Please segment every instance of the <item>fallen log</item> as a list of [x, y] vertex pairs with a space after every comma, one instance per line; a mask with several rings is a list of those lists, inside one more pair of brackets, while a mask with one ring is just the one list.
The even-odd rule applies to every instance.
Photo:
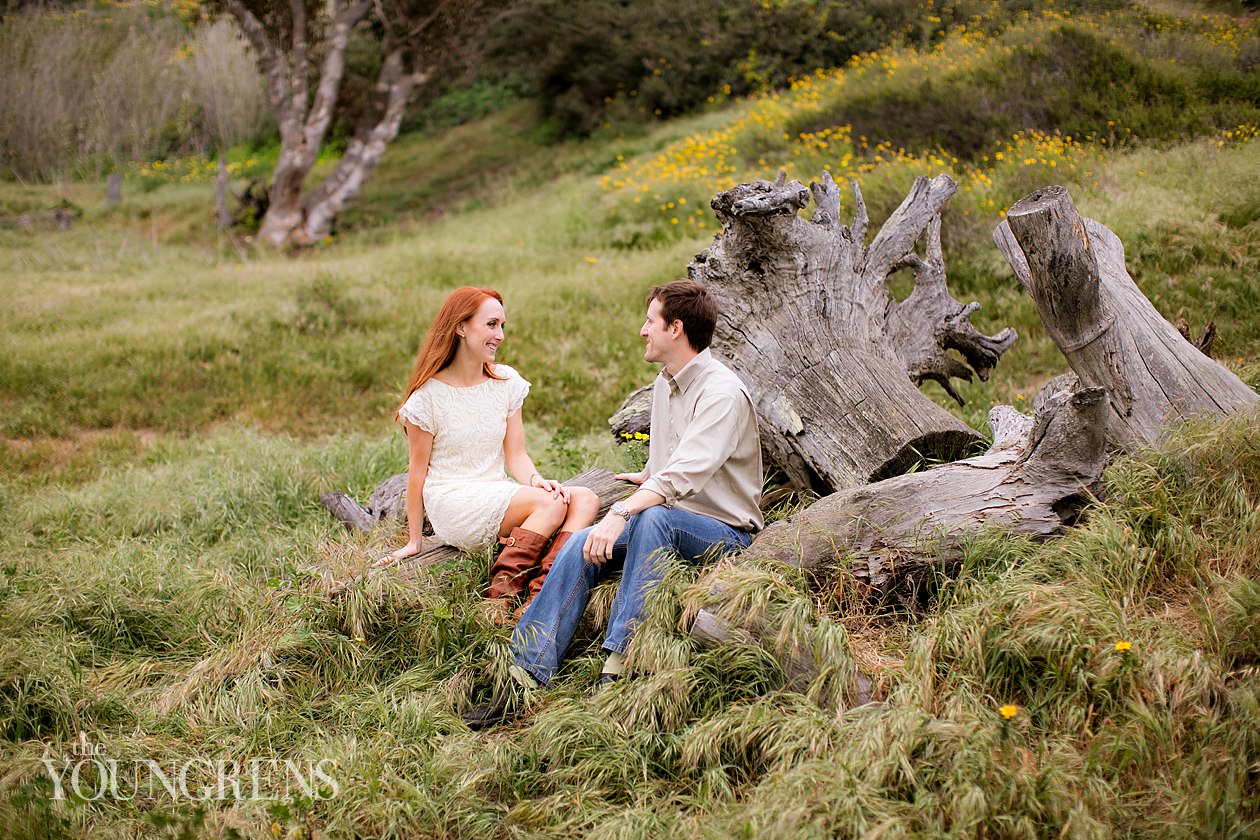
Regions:
[[[321, 504], [352, 531], [368, 531], [385, 522], [406, 523], [405, 497], [407, 473], [401, 473], [386, 479], [373, 492], [366, 508], [358, 505], [346, 493], [329, 494], [321, 498]], [[367, 570], [367, 576], [390, 575], [406, 579], [426, 567], [448, 561], [460, 555], [460, 550], [429, 538], [424, 549], [419, 554], [382, 568]], [[594, 491], [602, 503], [598, 516], [603, 516], [614, 501], [623, 498], [635, 488], [627, 482], [616, 480], [612, 472], [601, 469], [590, 469], [561, 483], [573, 487], [586, 487]], [[325, 580], [324, 585], [331, 594], [337, 594], [359, 578], [353, 576], [344, 580]], [[426, 521], [426, 534], [432, 533]]]
[[[763, 531], [738, 558], [740, 565], [768, 561], [807, 570], [843, 565], [873, 599], [913, 604], [921, 598], [935, 575], [948, 574], [961, 562], [964, 543], [981, 529], [998, 528], [1039, 539], [1055, 536], [1068, 527], [1098, 488], [1105, 462], [1104, 431], [1108, 403], [1103, 388], [1091, 388], [1047, 397], [1033, 418], [1004, 405], [993, 408], [989, 416], [995, 442], [983, 455], [833, 494]], [[774, 640], [779, 637], [764, 615], [739, 614], [738, 602], [720, 566], [705, 583], [707, 594], [690, 632], [703, 645], [755, 640], [778, 654], [792, 683], [806, 683], [829, 664], [809, 651], [779, 651]], [[848, 693], [851, 700], [870, 695], [862, 681]]]
[[1125, 268], [1123, 244], [1115, 234], [1100, 223], [1079, 215], [1066, 188], [1052, 186], [1036, 191], [1013, 205], [994, 233], [995, 242], [1034, 301], [1047, 332], [1066, 357], [1081, 386], [1106, 388], [1111, 402], [1106, 426], [1109, 446], [1120, 449], [1155, 440], [1167, 424], [1197, 415], [1225, 416], [1260, 403], [1260, 396], [1224, 367], [1205, 354], [1215, 330], [1210, 326], [1197, 347], [1188, 340], [1188, 325], [1184, 333], [1164, 319], [1137, 286]]

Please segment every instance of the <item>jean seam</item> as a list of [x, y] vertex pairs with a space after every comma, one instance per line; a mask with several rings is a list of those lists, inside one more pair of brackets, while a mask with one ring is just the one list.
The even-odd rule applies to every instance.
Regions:
[[[567, 613], [575, 599], [583, 576], [579, 576], [578, 580], [570, 589], [567, 597], [562, 606], [562, 615]], [[534, 658], [531, 662], [536, 664], [543, 655], [551, 651], [556, 642], [554, 634], [550, 634], [544, 645], [539, 651], [539, 655]]]

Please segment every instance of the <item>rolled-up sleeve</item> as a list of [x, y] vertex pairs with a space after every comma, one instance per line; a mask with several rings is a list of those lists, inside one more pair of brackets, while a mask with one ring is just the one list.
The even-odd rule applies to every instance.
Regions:
[[695, 414], [666, 465], [647, 479], [642, 486], [663, 497], [667, 506], [695, 495], [733, 454], [739, 442], [739, 427], [732, 427], [731, 418], [742, 408], [738, 403], [746, 398], [741, 394], [716, 393], [704, 396], [697, 404]]

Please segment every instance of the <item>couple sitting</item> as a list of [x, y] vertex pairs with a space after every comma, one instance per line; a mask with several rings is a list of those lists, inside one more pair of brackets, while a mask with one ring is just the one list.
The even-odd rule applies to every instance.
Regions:
[[[521, 407], [530, 385], [512, 369], [493, 362], [504, 337], [505, 316], [501, 297], [490, 289], [460, 288], [445, 301], [420, 351], [406, 400], [397, 412], [409, 440], [408, 544], [379, 562], [388, 563], [420, 552], [422, 515], [427, 511], [437, 537], [467, 551], [484, 548], [497, 537], [505, 546], [492, 566], [489, 598], [498, 615], [506, 616], [515, 598], [524, 597], [512, 640], [513, 676], [525, 685], [545, 684], [553, 678], [585, 608], [592, 588], [613, 570], [623, 570], [603, 646], [610, 653], [600, 681], [613, 681], [621, 674], [623, 654], [642, 613], [648, 591], [662, 578], [669, 555], [695, 562], [705, 556], [744, 548], [763, 524], [759, 505], [762, 476], [761, 453], [754, 408], [743, 383], [708, 352], [719, 309], [702, 285], [688, 280], [656, 287], [648, 294], [646, 319], [639, 333], [646, 341], [644, 360], [664, 366], [653, 387], [649, 460], [643, 472], [616, 476], [640, 486], [593, 525], [600, 501], [588, 488], [568, 488], [539, 474], [525, 450]], [[503, 693], [464, 716], [471, 727], [497, 723], [513, 710], [509, 695]], [[515, 477], [529, 476], [527, 488], [505, 479], [504, 463]]]

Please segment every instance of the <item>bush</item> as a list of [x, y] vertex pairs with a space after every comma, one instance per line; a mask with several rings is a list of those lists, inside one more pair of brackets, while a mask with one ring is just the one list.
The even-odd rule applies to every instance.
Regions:
[[1259, 115], [1255, 77], [1222, 67], [1187, 68], [1147, 59], [1118, 41], [1075, 25], [1061, 25], [1036, 42], [1019, 45], [998, 61], [924, 80], [915, 87], [895, 87], [838, 100], [832, 110], [811, 114], [786, 129], [790, 132], [816, 132], [836, 124], [852, 124], [853, 135], [896, 148], [924, 150], [940, 148], [969, 161], [977, 159], [999, 141], [1021, 131], [1059, 132], [1068, 136], [1108, 136], [1108, 127], [1122, 126], [1127, 133], [1146, 139], [1179, 139], [1233, 126], [1240, 120]]
[[0, 85], [6, 92], [0, 99], [0, 172], [23, 179], [49, 180], [77, 169], [97, 176], [128, 161], [200, 152], [233, 145], [257, 132], [265, 119], [265, 100], [261, 80], [242, 41], [227, 22], [189, 26], [169, 15], [147, 14], [139, 8], [112, 6], [101, 9], [18, 13], [0, 19]]
[[[997, 4], [953, 0], [925, 5], [915, 0], [783, 0], [776, 2], [701, 0], [643, 0], [633, 3], [609, 0], [531, 0], [490, 30], [488, 53], [499, 72], [531, 79], [562, 134], [586, 134], [609, 122], [665, 119], [722, 99], [784, 86], [792, 77], [844, 63], [852, 56], [895, 44], [930, 45], [956, 24], [992, 29], [1004, 26], [1014, 15], [1046, 5], [1038, 0], [1005, 0]], [[1122, 5], [1105, 1], [1056, 3], [1056, 8], [1096, 8]], [[582, 20], [581, 26], [557, 25], [557, 21]]]

